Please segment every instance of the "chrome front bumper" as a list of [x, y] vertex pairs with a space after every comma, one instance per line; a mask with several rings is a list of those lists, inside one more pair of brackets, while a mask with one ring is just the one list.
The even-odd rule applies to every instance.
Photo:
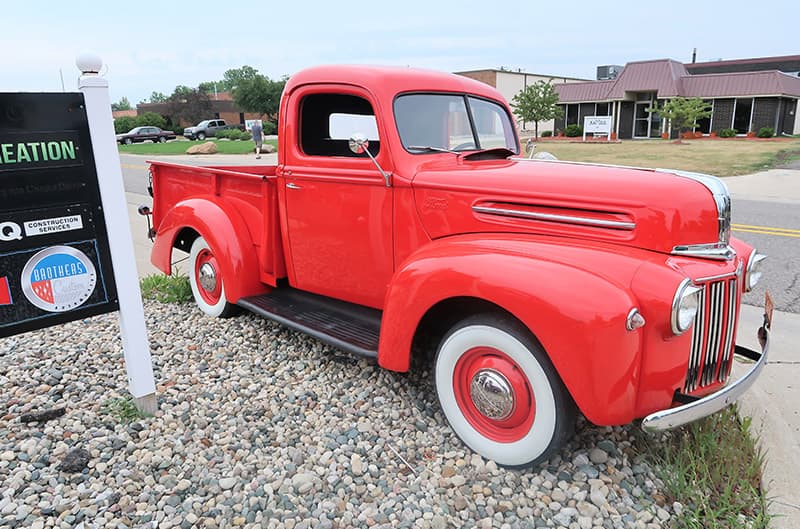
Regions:
[[769, 346], [769, 323], [765, 319], [765, 324], [758, 331], [758, 337], [762, 348], [761, 353], [756, 352], [738, 345], [735, 346], [734, 354], [756, 361], [752, 367], [745, 375], [716, 392], [683, 405], [652, 413], [643, 419], [642, 427], [645, 431], [654, 432], [670, 429], [686, 424], [710, 415], [730, 405], [752, 385], [766, 364]]

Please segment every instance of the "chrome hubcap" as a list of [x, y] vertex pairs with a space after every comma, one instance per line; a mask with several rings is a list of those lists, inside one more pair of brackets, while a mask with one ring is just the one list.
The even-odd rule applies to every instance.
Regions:
[[208, 292], [214, 292], [217, 285], [217, 280], [216, 273], [213, 266], [209, 263], [205, 263], [200, 266], [198, 274], [198, 280], [201, 287]]
[[478, 411], [489, 419], [501, 421], [511, 416], [515, 407], [515, 399], [514, 392], [510, 383], [501, 373], [493, 369], [481, 369], [474, 374], [470, 386], [470, 396], [474, 405]]

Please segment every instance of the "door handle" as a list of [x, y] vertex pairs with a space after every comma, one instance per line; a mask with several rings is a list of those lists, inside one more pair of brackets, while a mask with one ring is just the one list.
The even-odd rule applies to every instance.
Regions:
[[302, 186], [300, 186], [290, 182], [286, 184], [286, 187], [290, 189], [302, 189]]

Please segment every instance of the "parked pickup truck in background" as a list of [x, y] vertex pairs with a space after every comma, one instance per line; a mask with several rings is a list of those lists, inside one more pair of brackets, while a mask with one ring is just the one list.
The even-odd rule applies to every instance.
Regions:
[[204, 120], [192, 127], [184, 128], [183, 135], [186, 139], [195, 140], [204, 140], [208, 137], [213, 137], [219, 130], [234, 129], [242, 128], [235, 125], [229, 125], [222, 119], [215, 119], [211, 120]]
[[[443, 414], [462, 441], [481, 455], [509, 467], [542, 461], [573, 434], [577, 410], [596, 425], [619, 425], [641, 417], [646, 430], [669, 429], [723, 409], [748, 388], [766, 363], [771, 310], [760, 332], [762, 351], [750, 351], [735, 344], [741, 297], [759, 281], [763, 256], [746, 243], [730, 236], [730, 196], [719, 179], [700, 174], [518, 158], [520, 146], [509, 105], [493, 87], [460, 76], [402, 68], [316, 67], [292, 76], [282, 94], [277, 166], [195, 167], [160, 162], [152, 164], [153, 264], [169, 275], [176, 250], [189, 253], [191, 287], [198, 307], [209, 316], [225, 317], [242, 308], [310, 334], [341, 349], [372, 358], [386, 370], [408, 371], [413, 350], [431, 368]], [[744, 378], [728, 383], [734, 353], [756, 360]]]

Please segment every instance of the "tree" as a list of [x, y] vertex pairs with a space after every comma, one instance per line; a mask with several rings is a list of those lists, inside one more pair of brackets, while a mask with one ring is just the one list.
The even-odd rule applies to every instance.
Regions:
[[515, 114], [520, 118], [523, 124], [530, 121], [534, 122], [535, 128], [535, 139], [538, 139], [538, 126], [539, 122], [557, 118], [563, 116], [563, 110], [557, 105], [558, 101], [558, 95], [550, 82], [540, 80], [533, 84], [528, 86], [513, 97], [511, 104]]
[[157, 91], [153, 91], [150, 96], [149, 101], [151, 103], [162, 103], [166, 102], [168, 98], [167, 97], [166, 95], [162, 93]]
[[112, 111], [118, 111], [131, 110], [131, 105], [129, 101], [126, 97], [122, 97], [119, 101], [111, 104]]
[[276, 81], [272, 80], [265, 76], [258, 74], [251, 79], [240, 80], [238, 85], [233, 91], [233, 96], [235, 104], [240, 108], [246, 112], [258, 113], [260, 115], [269, 117], [276, 116], [279, 110], [280, 99], [286, 80]]
[[252, 80], [260, 75], [256, 69], [247, 65], [238, 68], [230, 69], [224, 72], [223, 79], [215, 81], [206, 81], [199, 84], [198, 88], [202, 91], [208, 94], [214, 94], [220, 92], [233, 92], [241, 83]]
[[125, 133], [137, 126], [135, 118], [128, 116], [125, 116], [114, 119], [114, 126], [116, 134], [120, 134]]
[[[650, 113], [655, 112], [663, 119], [668, 120], [670, 124], [670, 130], [676, 130], [679, 132], [695, 128], [698, 120], [711, 116], [712, 110], [711, 105], [699, 98], [690, 98], [676, 97], [666, 102], [660, 107], [651, 107], [646, 110]], [[680, 137], [677, 142], [680, 143]]]
[[165, 130], [166, 126], [166, 119], [158, 113], [152, 112], [146, 112], [136, 117], [136, 126], [155, 126]]
[[197, 89], [193, 89], [183, 85], [179, 85], [167, 100], [167, 113], [171, 119], [172, 127], [176, 126], [181, 123], [187, 123], [194, 124], [204, 119], [210, 119], [212, 110], [211, 103], [209, 95]]

